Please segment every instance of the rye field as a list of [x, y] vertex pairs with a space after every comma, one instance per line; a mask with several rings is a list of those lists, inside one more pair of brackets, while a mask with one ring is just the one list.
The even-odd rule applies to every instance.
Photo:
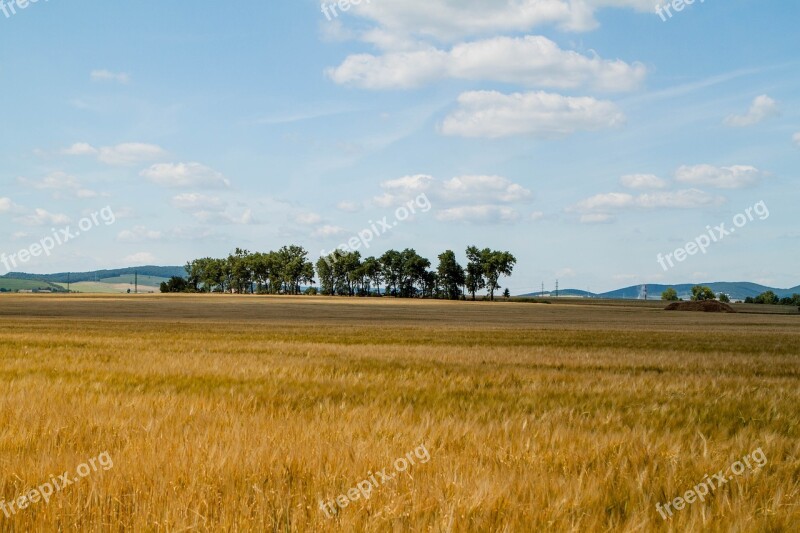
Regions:
[[788, 532], [800, 529], [800, 315], [666, 313], [659, 303], [606, 305], [407, 301], [302, 297], [1, 295], [0, 314], [0, 532], [57, 531], [332, 531], [405, 532], [651, 531]]

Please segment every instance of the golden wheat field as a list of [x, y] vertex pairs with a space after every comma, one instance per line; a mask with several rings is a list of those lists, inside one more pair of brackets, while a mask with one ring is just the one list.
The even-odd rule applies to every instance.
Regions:
[[[219, 296], [19, 296], [0, 296], [0, 501], [0, 531], [429, 531], [433, 532], [620, 531], [797, 531], [800, 526], [800, 317], [788, 315], [665, 313], [657, 305], [563, 305]], [[721, 471], [726, 478], [701, 499], [672, 505], [665, 520], [655, 505], [671, 502]], [[43, 497], [65, 472], [74, 481]]]

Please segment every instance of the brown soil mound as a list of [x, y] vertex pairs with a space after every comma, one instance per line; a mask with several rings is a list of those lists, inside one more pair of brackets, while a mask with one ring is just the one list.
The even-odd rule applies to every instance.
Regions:
[[730, 305], [716, 301], [691, 301], [689, 302], [675, 302], [668, 305], [664, 310], [671, 311], [709, 312], [724, 313], [737, 313]]

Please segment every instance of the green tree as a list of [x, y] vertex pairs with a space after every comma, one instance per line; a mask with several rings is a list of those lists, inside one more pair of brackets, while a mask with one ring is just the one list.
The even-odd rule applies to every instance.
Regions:
[[174, 293], [189, 292], [190, 286], [185, 278], [174, 276], [166, 282], [162, 282], [160, 285], [160, 293]]
[[467, 262], [465, 281], [466, 289], [471, 294], [471, 298], [474, 302], [477, 292], [486, 286], [484, 275], [484, 259], [480, 250], [476, 246], [471, 246], [466, 249]]
[[711, 288], [704, 286], [698, 286], [700, 285], [692, 287], [692, 301], [702, 301], [713, 300], [715, 299], [715, 295]]
[[463, 267], [458, 263], [454, 251], [448, 250], [438, 256], [439, 262], [437, 270], [439, 282], [446, 298], [452, 300], [456, 300], [460, 299], [462, 292], [462, 288], [466, 282], [466, 276]]
[[511, 276], [512, 272], [517, 260], [511, 253], [504, 251], [492, 251], [488, 249], [482, 250], [484, 272], [484, 276], [486, 281], [486, 287], [490, 294], [490, 299], [494, 302], [494, 292], [501, 288], [499, 281], [500, 276]]
[[679, 299], [677, 291], [671, 287], [662, 292], [661, 299], [665, 301], [678, 301]]
[[772, 291], [766, 291], [756, 297], [754, 303], [758, 304], [775, 305], [779, 304], [779, 297]]
[[720, 293], [719, 297], [719, 301], [723, 303], [730, 303], [730, 299], [728, 295], [724, 293]]

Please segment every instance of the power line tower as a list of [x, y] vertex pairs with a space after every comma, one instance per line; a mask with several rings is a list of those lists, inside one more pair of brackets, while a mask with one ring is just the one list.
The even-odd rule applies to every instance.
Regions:
[[559, 282], [560, 281], [556, 280], [556, 285], [555, 294], [556, 292], [555, 297], [558, 298], [559, 296]]
[[544, 282], [542, 282], [541, 287], [541, 297], [544, 297], [545, 291], [544, 286]]
[[138, 294], [138, 271], [135, 271], [135, 294]]

